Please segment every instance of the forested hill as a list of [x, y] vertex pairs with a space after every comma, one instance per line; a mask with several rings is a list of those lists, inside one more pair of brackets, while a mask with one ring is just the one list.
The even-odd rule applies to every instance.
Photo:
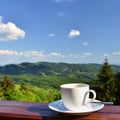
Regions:
[[[60, 63], [42, 62], [33, 63], [25, 62], [26, 63], [16, 64], [11, 64], [3, 66], [0, 66], [0, 80], [4, 79], [3, 78], [3, 75], [9, 75], [10, 78], [17, 84], [19, 84], [21, 80], [31, 85], [44, 88], [54, 88], [58, 89], [61, 84], [71, 82], [88, 82], [92, 80], [96, 80], [97, 79], [97, 75], [99, 72], [102, 66], [102, 64], [76, 64]], [[114, 72], [120, 72], [120, 66], [114, 65], [111, 66]]]
[[[101, 68], [102, 65], [100, 64], [76, 64], [60, 63], [44, 62], [40, 62], [34, 63], [24, 62], [26, 63], [16, 64], [11, 64], [3, 66], [0, 66], [0, 74], [18, 75], [23, 74], [28, 74], [45, 75], [62, 75], [75, 74], [84, 73], [82, 72], [89, 73], [98, 73]], [[120, 72], [120, 66], [116, 65], [111, 65], [112, 68], [114, 72]]]

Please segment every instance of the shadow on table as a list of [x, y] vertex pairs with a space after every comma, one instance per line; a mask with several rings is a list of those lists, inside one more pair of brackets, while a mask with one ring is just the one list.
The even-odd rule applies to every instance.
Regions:
[[61, 119], [59, 120], [63, 119], [61, 120], [66, 119], [72, 120], [79, 117], [79, 118], [82, 117], [88, 116], [90, 114], [86, 115], [73, 115], [60, 113], [53, 111], [47, 106], [49, 105], [33, 105], [35, 106], [31, 106], [27, 108], [28, 111], [33, 112], [37, 112], [41, 118], [42, 116], [43, 120], [44, 118], [57, 119]]

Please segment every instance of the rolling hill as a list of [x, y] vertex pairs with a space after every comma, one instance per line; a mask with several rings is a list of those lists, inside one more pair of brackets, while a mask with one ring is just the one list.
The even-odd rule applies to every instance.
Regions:
[[[97, 75], [102, 66], [101, 64], [76, 64], [60, 63], [44, 62], [40, 62], [34, 63], [24, 62], [26, 63], [16, 64], [11, 64], [3, 66], [0, 66], [0, 79], [2, 79], [3, 75], [7, 74], [8, 75], [9, 75], [12, 80], [16, 83], [18, 83], [21, 81], [27, 82], [29, 84], [36, 85], [34, 86], [47, 87], [58, 88], [59, 85], [64, 83], [73, 82], [87, 82], [91, 80], [95, 80], [97, 79]], [[116, 65], [111, 65], [112, 68], [114, 72], [119, 72], [120, 70], [120, 66]]]

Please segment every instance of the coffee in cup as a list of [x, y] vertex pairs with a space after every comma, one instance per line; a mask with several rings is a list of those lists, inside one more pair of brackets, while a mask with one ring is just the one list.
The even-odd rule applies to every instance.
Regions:
[[[68, 109], [73, 111], [77, 111], [83, 109], [83, 107], [89, 104], [94, 100], [95, 100], [96, 96], [96, 92], [94, 90], [90, 90], [89, 87], [89, 85], [88, 84], [78, 83], [67, 83], [69, 84], [64, 84], [60, 86], [61, 92], [61, 96], [64, 106]], [[92, 96], [94, 97], [90, 98], [89, 97], [89, 93], [90, 93], [94, 94]]]

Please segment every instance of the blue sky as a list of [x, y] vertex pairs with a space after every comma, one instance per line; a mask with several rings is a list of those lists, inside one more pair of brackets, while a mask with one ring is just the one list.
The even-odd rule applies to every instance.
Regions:
[[78, 63], [103, 63], [105, 56], [109, 59], [109, 64], [120, 64], [120, 4], [120, 0], [1, 0], [0, 3], [0, 65], [25, 62], [37, 62], [42, 61], [55, 62]]

